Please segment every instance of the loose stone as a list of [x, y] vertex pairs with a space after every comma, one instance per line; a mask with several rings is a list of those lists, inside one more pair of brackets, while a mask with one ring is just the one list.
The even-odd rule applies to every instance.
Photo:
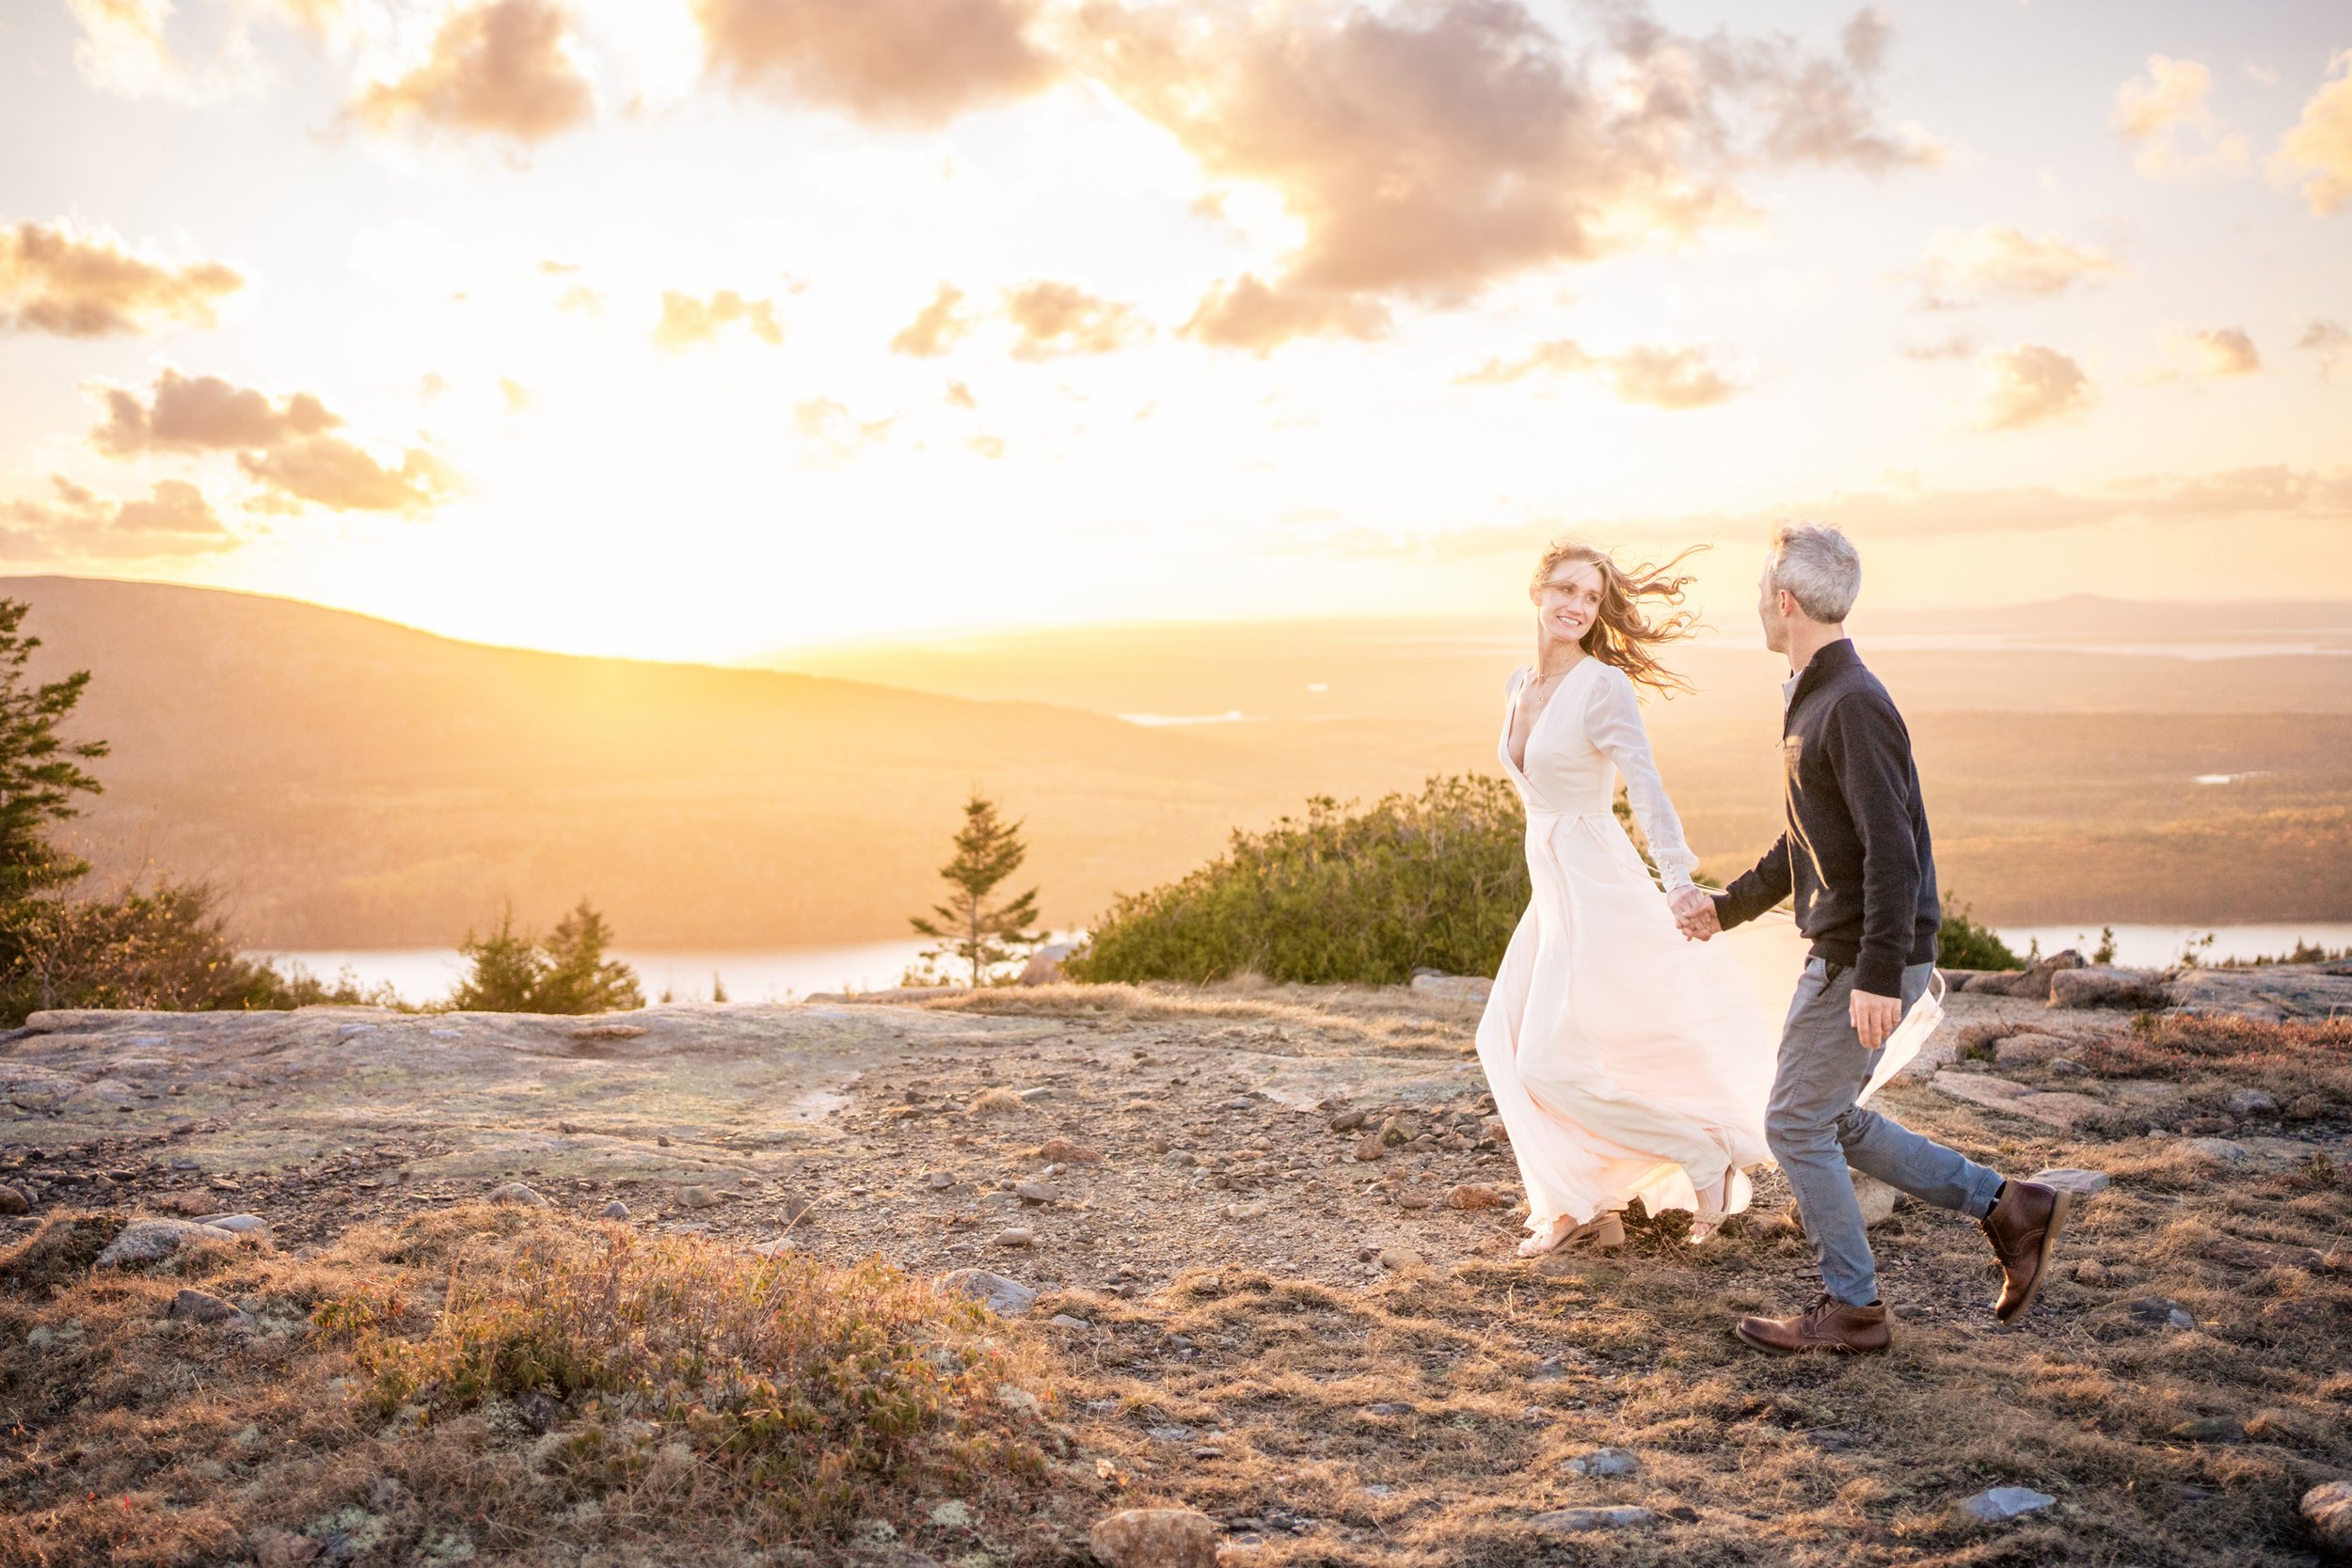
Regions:
[[2167, 1298], [2150, 1297], [2132, 1301], [2125, 1309], [2134, 1321], [2151, 1326], [2194, 1329], [2199, 1325], [2196, 1317], [2178, 1303]]
[[1134, 1509], [1119, 1512], [1095, 1524], [1089, 1537], [1096, 1557], [1111, 1568], [1215, 1568], [1223, 1530], [1216, 1521], [1196, 1511], [1182, 1509]]
[[1959, 1506], [1963, 1513], [1979, 1523], [1993, 1524], [2004, 1522], [2048, 1508], [2057, 1501], [2054, 1497], [2025, 1487], [2000, 1487], [1986, 1490], [1968, 1498]]
[[167, 1313], [172, 1319], [208, 1324], [243, 1324], [247, 1321], [246, 1314], [232, 1304], [206, 1292], [183, 1288], [177, 1292]]
[[205, 1228], [185, 1221], [146, 1219], [130, 1222], [97, 1256], [94, 1265], [100, 1268], [134, 1267], [160, 1261], [199, 1238]]
[[2298, 1511], [2325, 1549], [2337, 1556], [2352, 1556], [2352, 1481], [2337, 1481], [2313, 1487], [2301, 1497]]
[[940, 1278], [941, 1289], [977, 1299], [1001, 1317], [1013, 1317], [1025, 1314], [1034, 1307], [1038, 1292], [1033, 1289], [1003, 1275], [974, 1268], [954, 1270]]
[[1574, 1508], [1549, 1512], [1535, 1515], [1528, 1522], [1535, 1528], [1551, 1532], [1581, 1533], [1637, 1528], [1655, 1523], [1659, 1516], [1645, 1507], [1620, 1506], [1604, 1508]]

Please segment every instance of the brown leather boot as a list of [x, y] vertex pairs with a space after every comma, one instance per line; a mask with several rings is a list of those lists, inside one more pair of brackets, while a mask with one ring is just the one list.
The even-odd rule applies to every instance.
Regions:
[[1738, 1336], [1754, 1346], [1781, 1354], [1826, 1353], [1865, 1354], [1884, 1353], [1892, 1342], [1883, 1305], [1854, 1307], [1823, 1292], [1799, 1316], [1782, 1319], [1744, 1317], [1736, 1327]]
[[2035, 1182], [2007, 1180], [1998, 1200], [1980, 1224], [1991, 1242], [2003, 1271], [2004, 1286], [1994, 1307], [1996, 1321], [2007, 1323], [2024, 1313], [2035, 1302], [2051, 1253], [2071, 1214], [2074, 1194]]

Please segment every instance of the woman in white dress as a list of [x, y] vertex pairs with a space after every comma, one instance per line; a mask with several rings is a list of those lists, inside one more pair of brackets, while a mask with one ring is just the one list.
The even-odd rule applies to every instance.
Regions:
[[[1677, 608], [1690, 579], [1660, 567], [1621, 568], [1605, 551], [1573, 542], [1552, 547], [1530, 585], [1536, 610], [1536, 662], [1512, 675], [1499, 752], [1525, 805], [1533, 897], [1508, 945], [1477, 1033], [1478, 1053], [1518, 1165], [1530, 1210], [1520, 1255], [1532, 1257], [1577, 1238], [1610, 1245], [1622, 1241], [1621, 1210], [1636, 1196], [1651, 1214], [1674, 1208], [1694, 1211], [1691, 1240], [1702, 1241], [1752, 1197], [1746, 1170], [1768, 1161], [1763, 1126], [1777, 1036], [1730, 952], [1680, 935], [1669, 899], [1689, 896], [1695, 863], [1650, 753], [1636, 691], [1689, 689], [1657, 661], [1656, 647], [1690, 633], [1695, 617]], [[1613, 811], [1613, 775], [1621, 776], [1664, 886], [1657, 886]], [[1668, 611], [1653, 622], [1645, 602]]]

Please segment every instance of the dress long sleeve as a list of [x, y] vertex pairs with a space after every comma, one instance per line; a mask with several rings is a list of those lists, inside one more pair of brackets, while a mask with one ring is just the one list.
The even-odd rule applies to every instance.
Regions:
[[1690, 884], [1699, 863], [1687, 846], [1677, 814], [1666, 793], [1648, 743], [1630, 679], [1613, 666], [1604, 666], [1592, 685], [1585, 716], [1588, 735], [1595, 746], [1611, 759], [1625, 781], [1630, 806], [1647, 840], [1650, 855], [1668, 892]]

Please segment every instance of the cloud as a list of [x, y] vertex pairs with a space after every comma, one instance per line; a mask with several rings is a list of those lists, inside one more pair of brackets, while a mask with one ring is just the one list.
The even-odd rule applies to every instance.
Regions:
[[[1270, 8], [1232, 0], [1139, 9], [1095, 0], [1075, 12], [1069, 38], [1073, 58], [1137, 111], [1174, 133], [1214, 182], [1268, 187], [1304, 231], [1302, 242], [1265, 289], [1284, 303], [1268, 328], [1231, 334], [1246, 348], [1268, 347], [1285, 320], [1320, 331], [1370, 322], [1300, 305], [1316, 296], [1375, 296], [1457, 306], [1500, 278], [1692, 238], [1708, 228], [1754, 216], [1738, 182], [1759, 166], [1813, 164], [1882, 172], [1934, 160], [1931, 146], [1882, 129], [1869, 104], [1869, 84], [1884, 53], [1884, 27], [1873, 12], [1848, 29], [1838, 53], [1809, 51], [1788, 38], [1682, 37], [1632, 1], [1590, 8], [1598, 38], [1574, 51], [1517, 0], [1441, 0], [1386, 11], [1320, 0]], [[1223, 296], [1250, 303], [1256, 293], [1238, 281]]]
[[[171, 0], [66, 0], [80, 31], [74, 53], [75, 68], [83, 80], [97, 89], [130, 99], [158, 98], [197, 104], [253, 93], [264, 86], [268, 75], [249, 40], [243, 8], [230, 8], [217, 21], [215, 45], [205, 59], [184, 58], [166, 36], [174, 7]], [[283, 8], [256, 5], [255, 9]]]
[[1009, 293], [1005, 310], [1020, 334], [1012, 351], [1014, 358], [1032, 361], [1071, 355], [1098, 355], [1115, 351], [1151, 330], [1127, 305], [1098, 299], [1065, 282], [1037, 281]]
[[296, 392], [275, 405], [262, 391], [237, 387], [216, 376], [189, 377], [167, 366], [160, 372], [151, 404], [130, 389], [100, 384], [96, 388], [107, 418], [89, 436], [92, 447], [111, 456], [127, 458], [150, 451], [188, 451], [267, 448], [339, 427], [343, 421], [312, 394]]
[[929, 357], [941, 356], [970, 331], [973, 324], [968, 315], [957, 309], [964, 296], [961, 290], [942, 281], [932, 300], [921, 309], [910, 323], [892, 338], [887, 347], [895, 354]]
[[520, 413], [530, 408], [533, 402], [533, 395], [529, 388], [512, 378], [501, 376], [500, 382], [507, 411], [511, 413]]
[[977, 408], [977, 401], [967, 386], [962, 381], [950, 381], [946, 398], [951, 404], [969, 410]]
[[68, 7], [81, 29], [74, 55], [78, 72], [89, 85], [128, 97], [149, 96], [172, 90], [179, 86], [179, 70], [164, 36], [171, 0], [68, 0]]
[[372, 85], [347, 106], [350, 115], [380, 132], [410, 119], [438, 130], [505, 136], [523, 143], [537, 142], [585, 122], [595, 115], [595, 98], [570, 40], [571, 15], [557, 0], [488, 0], [452, 14], [437, 32], [425, 63], [397, 81]]
[[1636, 346], [1612, 356], [1594, 356], [1574, 341], [1563, 339], [1540, 343], [1518, 359], [1498, 359], [1455, 378], [1460, 385], [1494, 385], [1514, 382], [1539, 372], [1593, 374], [1610, 383], [1619, 400], [1671, 410], [1696, 409], [1725, 402], [1746, 389], [1718, 370], [1705, 349]]
[[278, 400], [214, 376], [190, 377], [167, 366], [159, 373], [151, 400], [121, 387], [94, 385], [105, 417], [89, 436], [93, 449], [123, 460], [151, 453], [236, 452], [238, 468], [262, 487], [258, 505], [264, 510], [295, 511], [308, 502], [333, 510], [417, 513], [439, 504], [456, 488], [456, 477], [437, 456], [421, 447], [407, 448], [396, 467], [380, 462], [363, 448], [336, 433], [345, 422], [313, 394], [298, 392]]
[[887, 418], [874, 421], [858, 421], [842, 404], [821, 397], [798, 403], [794, 408], [794, 428], [801, 446], [803, 466], [814, 468], [836, 468], [846, 464], [868, 447], [885, 441], [893, 420]]
[[1835, 524], [1862, 541], [1867, 554], [1873, 538], [2049, 532], [2136, 523], [2174, 525], [2278, 519], [2335, 527], [2352, 518], [2352, 466], [2306, 470], [2274, 464], [2190, 475], [2147, 473], [2080, 489], [2036, 486], [1970, 489], [1909, 486], [1837, 491], [1742, 513], [1563, 521], [1560, 517], [1395, 537], [1366, 529], [1321, 537], [1302, 546], [1312, 553], [1449, 562], [1527, 555], [1567, 531], [1588, 536], [1677, 539], [1761, 537], [1780, 518], [1803, 516]]
[[[2126, 81], [2117, 90], [2111, 126], [2135, 148], [2134, 166], [2148, 179], [2169, 181], [2244, 168], [2250, 156], [2250, 141], [2242, 132], [2224, 135], [2208, 103], [2212, 74], [2202, 62], [2151, 55], [2147, 78]], [[2185, 135], [2203, 144], [2202, 152], [2184, 151]]]
[[313, 436], [266, 450], [239, 452], [239, 468], [264, 487], [264, 502], [281, 511], [305, 502], [337, 511], [418, 514], [444, 502], [456, 488], [456, 477], [439, 459], [421, 448], [408, 448], [397, 467], [386, 465], [354, 443], [333, 436]]
[[596, 289], [584, 284], [574, 284], [557, 298], [556, 307], [561, 310], [580, 312], [591, 315], [601, 315], [607, 297]]
[[58, 474], [51, 476], [55, 499], [0, 501], [0, 554], [23, 558], [89, 558], [134, 559], [209, 553], [234, 547], [241, 541], [227, 529], [197, 485], [181, 480], [154, 482], [147, 498], [116, 501]]
[[1898, 351], [1903, 357], [1916, 361], [1928, 361], [1974, 358], [1979, 351], [1976, 341], [1963, 335], [1954, 335], [1938, 342], [1923, 344], [1902, 344]]
[[2201, 62], [2151, 55], [2148, 78], [2129, 80], [2118, 87], [2111, 125], [2120, 134], [2133, 141], [2143, 141], [2182, 124], [2209, 129], [2216, 123], [2207, 102], [2211, 85], [2210, 71]]
[[1948, 304], [1951, 294], [2004, 294], [2029, 297], [2052, 297], [2062, 294], [2078, 283], [2093, 284], [2126, 272], [2124, 266], [2106, 250], [2075, 245], [2051, 235], [2032, 239], [2011, 226], [1992, 224], [1971, 230], [1943, 230], [1933, 238], [1923, 260], [1910, 276], [1921, 284], [1931, 305]]
[[782, 343], [785, 335], [770, 299], [748, 299], [730, 290], [720, 290], [705, 301], [686, 293], [665, 291], [662, 296], [662, 316], [652, 333], [655, 344], [675, 353], [696, 343], [716, 341], [723, 326], [739, 322], [762, 341], [773, 346]]
[[235, 269], [217, 261], [171, 262], [135, 253], [109, 233], [82, 231], [68, 219], [49, 227], [26, 220], [0, 230], [0, 329], [81, 338], [159, 332], [174, 325], [212, 326], [216, 324], [215, 302], [244, 287], [245, 279]]
[[1377, 300], [1343, 293], [1264, 283], [1255, 274], [1246, 274], [1231, 284], [1212, 287], [1180, 334], [1213, 347], [1244, 349], [1263, 356], [1280, 344], [1302, 338], [1343, 338], [1365, 341], [1387, 337], [1392, 325], [1391, 310]]
[[736, 88], [784, 101], [841, 110], [860, 119], [883, 124], [935, 126], [972, 107], [1036, 92], [1056, 79], [1057, 62], [1032, 40], [1033, 0], [694, 0], [692, 10], [703, 34], [707, 71]]
[[2317, 353], [2320, 357], [2320, 377], [2323, 382], [2330, 382], [2337, 368], [2348, 358], [2352, 358], [2352, 330], [2331, 320], [2315, 319], [2308, 325], [2295, 345], [2298, 350]]
[[2096, 400], [2090, 378], [2075, 360], [2061, 352], [2038, 344], [2025, 344], [2010, 349], [1991, 351], [1981, 358], [1990, 379], [1978, 423], [1980, 430], [2013, 431], [2077, 416]]
[[2188, 341], [2196, 368], [2202, 374], [2217, 377], [2235, 376], [2255, 373], [2261, 367], [2260, 356], [2249, 337], [2242, 328], [2205, 328], [2194, 333]]
[[2352, 49], [2335, 55], [2330, 62], [2330, 78], [2304, 105], [2298, 121], [2282, 137], [2268, 165], [2273, 178], [2283, 185], [2298, 185], [2312, 214], [2327, 217], [2352, 204]]

